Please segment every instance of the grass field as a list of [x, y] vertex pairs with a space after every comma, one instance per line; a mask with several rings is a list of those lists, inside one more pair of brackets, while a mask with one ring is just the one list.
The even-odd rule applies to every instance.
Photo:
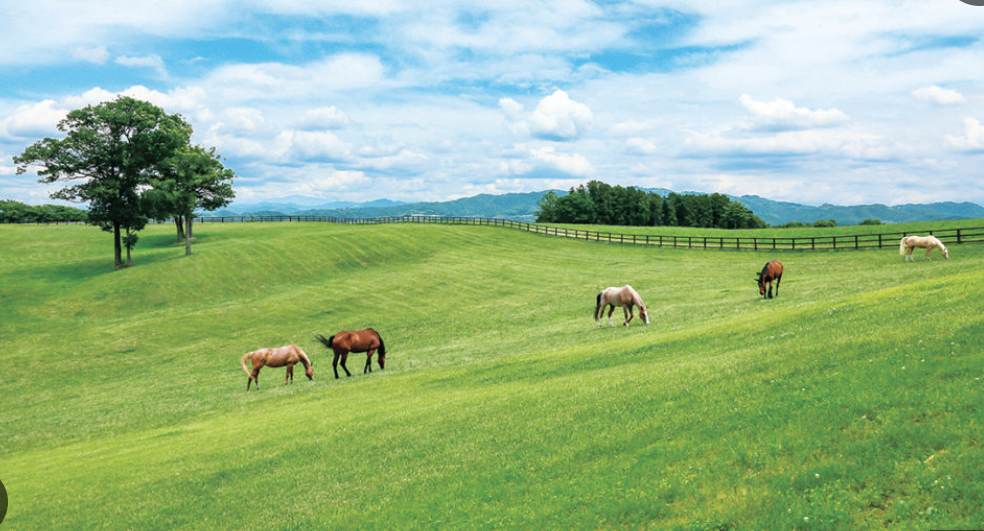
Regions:
[[[951, 259], [904, 263], [896, 249], [830, 252], [747, 252], [644, 248], [550, 238], [502, 228], [477, 226], [249, 223], [199, 226], [193, 256], [185, 257], [169, 226], [153, 226], [142, 232], [132, 268], [113, 271], [111, 237], [93, 227], [0, 226], [0, 397], [0, 475], [11, 500], [3, 529], [824, 529], [967, 529], [984, 527], [984, 312], [984, 244], [950, 246]], [[374, 326], [387, 342], [387, 370], [362, 375], [363, 358], [350, 357], [351, 378], [333, 379], [330, 356], [312, 334]], [[262, 390], [248, 392], [238, 359], [248, 350], [297, 343], [314, 359], [315, 381], [297, 372], [293, 385], [283, 386], [284, 369], [262, 369]], [[595, 296], [604, 286], [633, 284], [650, 307], [652, 324], [599, 329], [592, 317]], [[778, 299], [759, 298], [754, 276], [773, 257], [787, 266]]]

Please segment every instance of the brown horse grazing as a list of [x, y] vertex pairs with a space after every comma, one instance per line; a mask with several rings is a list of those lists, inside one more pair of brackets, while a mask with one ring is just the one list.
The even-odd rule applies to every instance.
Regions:
[[[287, 366], [286, 372], [285, 385], [292, 382], [293, 376], [293, 365], [300, 362], [305, 366], [305, 373], [309, 380], [313, 380], [313, 367], [311, 361], [303, 350], [292, 344], [277, 348], [266, 348], [247, 353], [241, 358], [241, 367], [248, 376], [247, 391], [249, 391], [250, 385], [254, 380], [259, 390], [258, 373], [263, 366], [276, 367]], [[252, 362], [252, 373], [247, 367], [246, 362], [248, 358]]]
[[[757, 282], [760, 290], [760, 294], [765, 298], [773, 298], [772, 287], [772, 281], [775, 280], [775, 295], [778, 296], [778, 291], [783, 272], [783, 265], [779, 260], [774, 260], [767, 263], [757, 277]], [[768, 283], [768, 292], [766, 296], [766, 286]]]
[[346, 366], [347, 357], [350, 352], [366, 352], [367, 356], [364, 373], [371, 372], [371, 359], [374, 353], [378, 348], [379, 354], [377, 358], [380, 370], [384, 370], [386, 352], [386, 348], [378, 332], [371, 328], [360, 331], [341, 331], [326, 339], [318, 333], [316, 337], [327, 347], [333, 350], [334, 354], [333, 365], [336, 379], [340, 378], [337, 369], [340, 358], [341, 365], [347, 376], [352, 376]]
[[599, 327], [602, 327], [601, 318], [606, 307], [610, 306], [608, 317], [610, 326], [614, 326], [611, 318], [616, 306], [622, 307], [625, 318], [624, 326], [628, 326], [634, 316], [633, 311], [634, 306], [640, 307], [640, 315], [646, 324], [650, 324], [648, 310], [637, 292], [630, 285], [626, 285], [621, 287], [610, 287], [605, 289], [598, 294], [596, 303], [595, 318], [599, 323]]

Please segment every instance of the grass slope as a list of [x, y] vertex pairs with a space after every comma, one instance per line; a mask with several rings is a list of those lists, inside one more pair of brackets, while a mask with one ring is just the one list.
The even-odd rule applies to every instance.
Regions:
[[[202, 226], [192, 256], [186, 258], [166, 225], [145, 230], [131, 268], [112, 272], [109, 237], [92, 227], [0, 226], [0, 333], [5, 347], [0, 359], [1, 476], [11, 499], [4, 528], [359, 529], [509, 528], [640, 529], [894, 529], [984, 527], [984, 464], [981, 398], [984, 274], [984, 246], [953, 246], [951, 259], [903, 263], [895, 250], [809, 253], [700, 252], [568, 241], [490, 227], [401, 225], [239, 224]], [[369, 326], [379, 329], [389, 348], [387, 370], [363, 376], [361, 357], [350, 358], [351, 378], [334, 380], [327, 353], [312, 335]], [[238, 360], [246, 350], [296, 342], [314, 358], [316, 380], [282, 386], [283, 369], [262, 369], [262, 391], [247, 393]], [[633, 283], [651, 308], [653, 325], [599, 329], [591, 318], [595, 295], [603, 286]], [[787, 266], [779, 298], [759, 299], [752, 278], [766, 260], [779, 256]]]

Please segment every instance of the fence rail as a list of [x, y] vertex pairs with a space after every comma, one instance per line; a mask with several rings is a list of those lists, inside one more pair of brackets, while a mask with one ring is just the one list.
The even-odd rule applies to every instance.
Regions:
[[349, 224], [424, 223], [463, 225], [483, 225], [509, 227], [533, 233], [565, 238], [612, 243], [695, 249], [768, 250], [836, 250], [897, 247], [902, 237], [917, 234], [933, 234], [946, 244], [984, 242], [984, 227], [848, 235], [804, 237], [677, 236], [614, 233], [564, 228], [497, 218], [430, 216], [409, 215], [402, 216], [367, 218], [348, 218], [324, 216], [246, 216], [197, 218], [195, 223], [282, 222], [324, 222]]

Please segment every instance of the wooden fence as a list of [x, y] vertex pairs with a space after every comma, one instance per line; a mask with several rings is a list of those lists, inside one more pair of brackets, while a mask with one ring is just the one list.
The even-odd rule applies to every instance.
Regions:
[[917, 234], [933, 234], [946, 244], [984, 242], [984, 227], [965, 228], [869, 234], [804, 237], [680, 236], [637, 234], [624, 234], [564, 228], [496, 218], [428, 216], [409, 215], [405, 216], [366, 218], [349, 218], [322, 216], [246, 216], [197, 218], [195, 223], [282, 222], [324, 222], [348, 224], [427, 223], [463, 225], [483, 225], [515, 228], [529, 232], [557, 237], [612, 243], [695, 249], [764, 250], [836, 250], [897, 247], [902, 237]]

